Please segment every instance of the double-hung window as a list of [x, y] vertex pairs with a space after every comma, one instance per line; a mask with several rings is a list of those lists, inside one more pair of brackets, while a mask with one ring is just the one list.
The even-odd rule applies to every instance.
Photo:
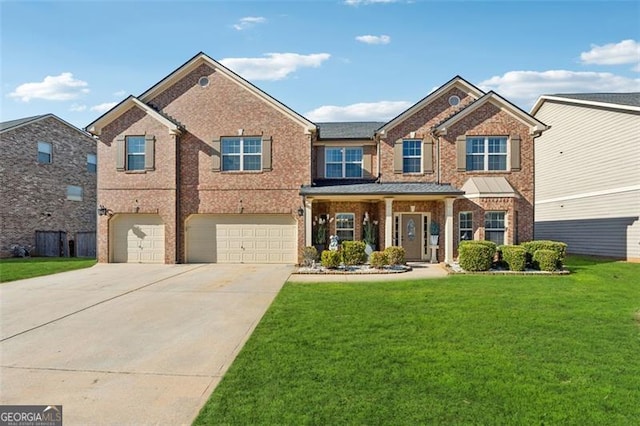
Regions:
[[76, 201], [82, 201], [83, 199], [83, 188], [80, 186], [68, 185], [67, 188], [67, 200]]
[[325, 178], [361, 178], [363, 175], [362, 171], [363, 163], [363, 147], [325, 147]]
[[422, 154], [422, 140], [403, 140], [403, 145], [402, 149], [403, 161], [402, 168], [403, 166], [403, 173], [421, 173], [422, 171], [421, 167], [422, 161], [421, 162]]
[[339, 238], [340, 241], [350, 241], [354, 240], [355, 230], [355, 213], [337, 213], [335, 221], [336, 223], [336, 234]]
[[505, 212], [501, 211], [491, 211], [485, 213], [485, 240], [491, 241], [499, 245], [505, 244]]
[[97, 158], [96, 154], [87, 154], [87, 171], [91, 173], [96, 173], [97, 167]]
[[466, 141], [466, 171], [507, 171], [507, 137], [498, 137], [490, 136], [488, 137], [468, 137]]
[[459, 241], [466, 241], [473, 240], [473, 217], [472, 212], [459, 212]]
[[51, 143], [45, 142], [38, 142], [38, 162], [44, 164], [48, 164], [52, 163], [52, 147]]
[[126, 136], [126, 170], [145, 170], [145, 136]]
[[230, 137], [221, 139], [222, 161], [222, 171], [258, 171], [262, 169], [262, 137]]

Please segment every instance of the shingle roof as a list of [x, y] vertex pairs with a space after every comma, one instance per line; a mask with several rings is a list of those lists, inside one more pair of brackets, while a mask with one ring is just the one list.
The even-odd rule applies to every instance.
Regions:
[[4, 122], [0, 123], [0, 131], [8, 130], [9, 129], [38, 119], [43, 117], [48, 114], [42, 114], [44, 115], [40, 115], [23, 118]]
[[560, 94], [553, 94], [552, 96], [580, 100], [606, 103], [640, 107], [640, 92], [632, 92], [630, 93], [588, 93]]
[[384, 122], [325, 122], [321, 123], [316, 123], [319, 128], [319, 139], [367, 139], [372, 138], [376, 130], [385, 124]]
[[465, 193], [449, 184], [424, 183], [402, 182], [393, 182], [381, 183], [369, 182], [367, 183], [361, 183], [338, 185], [327, 185], [305, 186], [301, 188], [300, 195], [399, 195], [403, 194], [412, 195], [461, 195]]

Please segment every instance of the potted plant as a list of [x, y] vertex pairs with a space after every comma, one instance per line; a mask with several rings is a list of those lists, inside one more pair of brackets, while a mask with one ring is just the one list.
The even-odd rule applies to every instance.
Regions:
[[378, 222], [370, 218], [368, 212], [365, 212], [363, 223], [363, 240], [366, 245], [365, 251], [368, 256], [376, 249], [377, 233], [377, 228]]
[[325, 248], [327, 241], [328, 233], [328, 229], [330, 221], [331, 221], [327, 215], [322, 214], [313, 218], [313, 224], [314, 229], [313, 236], [313, 243], [320, 255]]
[[438, 245], [439, 233], [440, 227], [439, 229], [439, 224], [435, 221], [431, 221], [430, 228], [430, 242], [432, 246], [434, 246]]

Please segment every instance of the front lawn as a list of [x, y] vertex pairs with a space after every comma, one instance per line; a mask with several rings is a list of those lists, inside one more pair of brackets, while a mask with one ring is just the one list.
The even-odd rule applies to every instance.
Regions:
[[457, 275], [442, 279], [396, 282], [301, 284], [287, 283], [197, 418], [194, 424], [396, 424], [504, 424], [515, 425], [548, 424], [597, 424], [618, 425], [637, 424], [640, 414], [640, 265], [572, 257], [566, 262], [573, 273], [567, 276], [489, 276]]
[[14, 258], [0, 259], [0, 282], [6, 282], [28, 278], [52, 274], [94, 266], [97, 259], [84, 258], [32, 257], [34, 258]]

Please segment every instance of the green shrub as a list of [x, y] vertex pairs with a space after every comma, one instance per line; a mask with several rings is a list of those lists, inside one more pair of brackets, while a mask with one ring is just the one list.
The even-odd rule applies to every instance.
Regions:
[[318, 259], [318, 252], [316, 248], [312, 246], [308, 246], [303, 249], [303, 266], [307, 267], [311, 267]]
[[384, 252], [380, 251], [373, 251], [370, 257], [370, 263], [371, 267], [379, 269], [381, 269], [386, 265], [388, 264], [388, 260], [386, 255]]
[[345, 265], [355, 265], [364, 264], [367, 260], [367, 256], [365, 251], [366, 245], [364, 241], [344, 241], [342, 244], [342, 259]]
[[501, 254], [503, 262], [507, 265], [508, 269], [514, 271], [524, 271], [526, 264], [526, 250], [520, 246], [516, 246], [504, 245], [500, 246], [499, 250]]
[[532, 258], [535, 266], [544, 271], [555, 271], [559, 263], [558, 255], [556, 251], [549, 249], [540, 249], [535, 251]]
[[460, 244], [458, 249], [459, 253], [459, 264], [465, 271], [485, 271], [489, 270], [492, 264], [493, 258], [496, 252], [496, 246], [494, 243], [485, 241], [465, 241]]
[[562, 242], [546, 240], [539, 240], [526, 242], [520, 244], [526, 251], [528, 255], [528, 260], [529, 262], [533, 261], [533, 256], [535, 252], [541, 249], [552, 250], [557, 253], [558, 262], [557, 267], [561, 268], [564, 262], [566, 256], [567, 244]]
[[342, 254], [338, 251], [324, 250], [321, 256], [321, 262], [322, 266], [326, 268], [333, 269], [337, 268], [340, 266]]
[[405, 257], [405, 252], [404, 248], [396, 246], [392, 246], [385, 248], [384, 253], [387, 259], [389, 265], [402, 265], [406, 264]]

